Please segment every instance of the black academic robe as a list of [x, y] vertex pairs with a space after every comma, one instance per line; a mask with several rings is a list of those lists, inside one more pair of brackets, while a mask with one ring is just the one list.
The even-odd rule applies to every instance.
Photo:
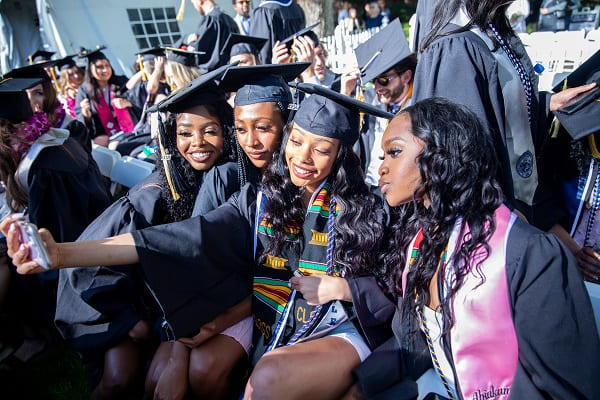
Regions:
[[[562, 217], [563, 211], [556, 201], [556, 189], [540, 179], [531, 207], [515, 199], [509, 157], [506, 147], [504, 119], [505, 111], [502, 89], [498, 77], [498, 64], [492, 53], [482, 39], [472, 32], [466, 31], [438, 38], [420, 55], [414, 78], [413, 102], [436, 96], [446, 98], [466, 106], [478, 116], [491, 136], [501, 167], [499, 179], [508, 204], [519, 209], [532, 224], [543, 230], [547, 230]], [[547, 135], [550, 94], [546, 92], [537, 92], [538, 78], [519, 38], [513, 38], [511, 45], [530, 77], [534, 91], [532, 98], [532, 116], [531, 127], [538, 165], [543, 157], [540, 152]], [[451, 24], [442, 31], [452, 31], [459, 27]]]
[[[99, 215], [110, 205], [112, 198], [105, 183], [104, 179], [90, 153], [86, 152], [75, 139], [68, 138], [62, 145], [47, 147], [42, 150], [30, 168], [28, 176], [28, 215], [30, 222], [50, 230], [58, 242], [67, 242], [76, 240], [90, 222]], [[57, 271], [51, 271], [33, 276], [19, 276], [18, 280], [22, 282], [24, 290], [29, 293], [29, 300], [34, 303], [42, 318], [52, 320], [54, 315]]]
[[57, 242], [67, 242], [76, 240], [90, 222], [106, 209], [110, 204], [112, 199], [101, 174], [93, 158], [82, 147], [76, 140], [69, 138], [60, 146], [48, 147], [42, 150], [30, 168], [28, 180], [29, 184], [28, 193], [28, 213], [30, 221], [38, 226], [49, 229]]
[[[202, 185], [199, 189], [192, 216], [203, 215], [225, 203], [234, 193], [240, 190], [238, 171], [238, 164], [235, 162], [226, 162], [211, 168], [204, 176]], [[249, 164], [247, 171], [247, 181], [254, 185], [258, 185], [260, 178], [260, 171]]]
[[[255, 248], [254, 230], [256, 209], [256, 186], [248, 183], [242, 190], [231, 197], [227, 203], [204, 215], [179, 222], [146, 229], [132, 233], [140, 261], [147, 279], [163, 309], [175, 337], [187, 336], [201, 326], [251, 294], [254, 269], [262, 252], [262, 244], [257, 239]], [[354, 305], [357, 309], [357, 326], [364, 334], [370, 346], [376, 347], [391, 335], [390, 320], [394, 311], [394, 305], [386, 298], [373, 277], [348, 278]]]
[[219, 7], [215, 7], [201, 19], [196, 30], [197, 40], [191, 44], [198, 51], [205, 52], [205, 55], [199, 56], [198, 67], [202, 73], [208, 72], [228, 63], [229, 59], [228, 54], [221, 54], [221, 51], [230, 33], [239, 33], [238, 27], [233, 19], [222, 11]]
[[[520, 399], [600, 399], [600, 387], [597, 383], [600, 378], [600, 344], [590, 301], [574, 259], [568, 249], [553, 235], [546, 234], [517, 219], [508, 237], [506, 266], [509, 301], [518, 343], [519, 359], [509, 398]], [[405, 329], [397, 312], [392, 323], [395, 336], [375, 351], [354, 372], [367, 398], [374, 399], [410, 399], [416, 396], [415, 380], [427, 369], [432, 367], [431, 359], [423, 337], [418, 338], [418, 345], [410, 352], [400, 345]]]
[[295, 1], [291, 0], [288, 2], [268, 1], [264, 2], [258, 7], [252, 10], [251, 15], [251, 31], [249, 35], [268, 39], [260, 50], [259, 57], [261, 64], [270, 64], [272, 56], [272, 48], [277, 40], [281, 41], [306, 27], [306, 19], [303, 10]]
[[[90, 133], [92, 139], [106, 134], [105, 130], [98, 115], [91, 99], [84, 86], [81, 86], [77, 93], [77, 96], [75, 102], [75, 113], [78, 120], [86, 125]], [[126, 90], [126, 84], [128, 80], [125, 76], [115, 75], [111, 78], [111, 85], [114, 85], [115, 89], [115, 95], [122, 97]], [[92, 114], [92, 119], [90, 123], [86, 123], [85, 119], [82, 114], [80, 103], [85, 99], [90, 99]], [[128, 110], [134, 124], [136, 124], [139, 119], [140, 114], [134, 108], [129, 108]], [[106, 102], [111, 106], [109, 101]]]
[[[103, 355], [105, 350], [117, 344], [137, 322], [143, 319], [149, 319], [151, 302], [144, 302], [146, 291], [142, 275], [139, 269], [130, 266], [110, 267], [60, 269], [55, 324], [69, 345], [87, 356], [96, 353]], [[164, 203], [161, 199], [162, 185], [159, 172], [155, 171], [109, 207], [84, 230], [77, 241], [100, 239], [159, 224], [165, 223], [168, 218]]]

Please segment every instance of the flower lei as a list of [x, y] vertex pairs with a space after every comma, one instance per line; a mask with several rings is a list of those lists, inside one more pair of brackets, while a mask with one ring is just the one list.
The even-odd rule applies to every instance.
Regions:
[[36, 112], [28, 120], [16, 125], [13, 131], [13, 142], [10, 144], [20, 157], [28, 150], [32, 143], [44, 133], [48, 131], [51, 126], [45, 113], [41, 112]]

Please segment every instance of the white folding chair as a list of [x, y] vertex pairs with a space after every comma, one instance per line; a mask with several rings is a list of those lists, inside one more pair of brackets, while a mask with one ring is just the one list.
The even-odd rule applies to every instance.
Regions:
[[584, 282], [589, 295], [592, 305], [595, 320], [599, 335], [600, 337], [600, 285], [588, 282]]
[[153, 164], [128, 156], [122, 156], [117, 162], [112, 170], [111, 179], [112, 182], [111, 187], [111, 191], [114, 195], [117, 184], [130, 188], [134, 186], [153, 172], [154, 166]]
[[103, 176], [110, 178], [112, 171], [114, 167], [117, 162], [121, 157], [120, 153], [114, 150], [109, 149], [105, 147], [94, 144], [92, 146], [92, 156], [98, 166], [100, 171]]

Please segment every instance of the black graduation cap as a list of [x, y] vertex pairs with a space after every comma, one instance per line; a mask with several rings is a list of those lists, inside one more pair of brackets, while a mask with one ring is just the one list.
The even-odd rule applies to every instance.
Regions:
[[289, 49], [292, 45], [295, 38], [306, 35], [310, 37], [313, 41], [313, 43], [316, 39], [315, 46], [318, 45], [318, 39], [314, 33], [315, 32], [311, 32], [315, 27], [319, 25], [319, 22], [316, 23], [308, 27], [304, 28], [290, 36], [284, 39], [279, 43], [284, 44], [286, 44]]
[[553, 88], [553, 92], [559, 92], [565, 88], [570, 88], [583, 85], [587, 83], [591, 83], [589, 79], [596, 71], [600, 70], [600, 49], [595, 54], [590, 57], [575, 70], [566, 77], [558, 84]]
[[205, 52], [197, 51], [185, 50], [177, 48], [171, 47], [164, 47], [165, 57], [170, 61], [176, 62], [189, 67], [196, 66], [198, 63], [198, 56], [206, 54]]
[[297, 77], [311, 64], [307, 62], [300, 62], [298, 63], [293, 63], [273, 65], [241, 66], [228, 69], [221, 80], [219, 85], [224, 91], [229, 92], [237, 91], [234, 103], [237, 106], [252, 104], [263, 102], [280, 102], [287, 106], [291, 101], [291, 92], [286, 82], [294, 80]]
[[50, 60], [52, 56], [56, 53], [55, 52], [43, 50], [38, 50], [32, 54], [28, 56], [28, 62], [30, 65], [33, 64], [44, 61]]
[[229, 37], [228, 37], [220, 54], [223, 55], [228, 55], [230, 58], [237, 55], [244, 54], [251, 54], [258, 55], [258, 49], [262, 48], [267, 41], [267, 39], [253, 36], [243, 35], [235, 33], [230, 33]]
[[8, 119], [13, 122], [21, 122], [27, 120], [33, 114], [29, 99], [25, 90], [30, 88], [42, 82], [42, 80], [38, 78], [29, 79], [21, 78], [8, 78], [0, 81], [0, 118]]
[[225, 92], [217, 85], [223, 74], [233, 65], [226, 65], [206, 73], [173, 92], [163, 100], [149, 108], [147, 112], [166, 111], [178, 113], [184, 110], [198, 105], [215, 103], [219, 100], [225, 99]]
[[369, 82], [387, 71], [412, 54], [407, 41], [399, 18], [395, 18], [392, 22], [355, 49], [355, 53], [361, 75], [362, 82]]
[[161, 47], [154, 47], [149, 49], [136, 53], [136, 55], [141, 56], [143, 61], [148, 61], [152, 60], [156, 57], [165, 56], [165, 49]]
[[297, 83], [297, 89], [312, 95], [303, 101], [295, 115], [294, 122], [303, 129], [314, 134], [339, 140], [343, 143], [353, 144], [359, 138], [359, 113], [364, 112], [381, 118], [392, 119], [394, 115], [370, 104], [365, 103], [320, 85], [305, 83]]
[[41, 79], [46, 81], [50, 80], [50, 76], [48, 74], [45, 69], [48, 68], [52, 68], [58, 64], [58, 60], [53, 60], [40, 63], [34, 64], [19, 68], [13, 69], [3, 76], [6, 78], [30, 78]]
[[568, 133], [574, 140], [578, 140], [592, 134], [600, 132], [600, 65], [596, 65], [597, 71], [588, 76], [588, 79], [581, 84], [596, 82], [596, 87], [590, 91], [581, 94], [561, 108], [555, 111], [554, 114]]
[[79, 57], [88, 59], [88, 65], [102, 59], [107, 59], [106, 55], [101, 51], [107, 48], [105, 47], [107, 46], [97, 46], [97, 48], [93, 50], [84, 49], [79, 53]]
[[57, 60], [56, 61], [56, 66], [59, 70], [60, 71], [72, 68], [77, 66], [76, 62], [74, 61], [74, 57], [78, 55], [74, 54], [73, 55], [69, 55], [61, 59]]

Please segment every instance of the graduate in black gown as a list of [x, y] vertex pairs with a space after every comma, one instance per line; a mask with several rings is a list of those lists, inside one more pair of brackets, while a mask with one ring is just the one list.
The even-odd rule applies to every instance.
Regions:
[[102, 51], [104, 47], [95, 50], [86, 52], [81, 55], [88, 60], [84, 81], [78, 91], [75, 104], [75, 112], [77, 119], [86, 125], [94, 142], [99, 145], [108, 146], [110, 137], [120, 132], [127, 133], [132, 132], [140, 116], [132, 108], [127, 106], [128, 101], [121, 97], [127, 91], [126, 84], [128, 80], [125, 76], [115, 75], [110, 62]]
[[259, 59], [262, 64], [266, 64], [271, 63], [272, 53], [272, 49], [276, 42], [284, 39], [303, 29], [306, 25], [306, 20], [303, 9], [293, 0], [270, 0], [266, 1], [262, 1], [260, 5], [252, 10], [250, 18], [252, 22], [251, 26], [250, 35], [267, 39], [267, 41], [260, 50]]
[[[14, 70], [13, 75], [32, 74], [35, 69], [39, 78], [29, 79], [24, 91], [13, 90], [3, 96], [2, 128], [0, 133], [1, 153], [0, 178], [6, 189], [6, 201], [12, 212], [24, 212], [27, 219], [38, 226], [52, 226], [57, 235], [68, 240], [74, 240], [97, 215], [110, 205], [111, 197], [97, 166], [89, 153], [70, 134], [81, 128], [85, 131], [79, 122], [73, 121], [62, 129], [65, 112], [42, 65], [38, 68], [26, 67], [28, 71]], [[57, 275], [53, 270], [34, 278], [21, 280], [27, 299], [36, 306], [30, 310], [20, 312], [30, 322], [37, 317], [43, 326], [49, 327], [54, 317]], [[5, 91], [20, 82], [20, 78], [11, 78], [2, 83]]]
[[[216, 88], [214, 80], [224, 73], [222, 69], [205, 75], [195, 82], [194, 96], [175, 102], [168, 98], [156, 109], [171, 112], [161, 133], [162, 159], [157, 160], [157, 170], [133, 188], [88, 226], [78, 240], [87, 240], [105, 237], [170, 222], [182, 220], [190, 217], [198, 189], [203, 185], [206, 173], [216, 164], [228, 161], [234, 156], [231, 110], [224, 99], [224, 93]], [[144, 371], [144, 360], [149, 356], [147, 346], [150, 327], [161, 315], [145, 285], [143, 276], [137, 268], [120, 268], [97, 267], [92, 269], [81, 268], [61, 271], [55, 323], [70, 345], [77, 350], [92, 367], [95, 398], [110, 398], [128, 396], [141, 391], [140, 379]], [[226, 196], [239, 189], [234, 181], [232, 187], [222, 184]], [[169, 348], [158, 352], [170, 354], [170, 343], [165, 343]]]
[[[107, 239], [104, 243], [114, 250], [109, 257], [95, 249], [90, 254], [88, 246], [95, 242], [74, 244], [77, 251], [61, 258], [61, 266], [98, 260], [130, 262], [140, 260], [150, 284], [168, 311], [167, 319], [176, 337], [189, 328], [184, 314], [202, 315], [206, 320], [249, 294], [250, 277], [255, 282], [253, 303], [255, 360], [269, 348], [274, 349], [258, 361], [246, 390], [246, 396], [260, 398], [268, 392], [278, 397], [301, 398], [312, 395], [336, 399], [351, 383], [350, 369], [369, 353], [369, 347], [377, 344], [369, 334], [377, 323], [388, 318], [394, 307], [377, 288], [369, 266], [383, 232], [383, 211], [365, 185], [352, 144], [358, 137], [358, 110], [377, 113], [383, 117], [389, 114], [320, 86], [303, 84], [302, 89], [314, 93], [301, 104], [292, 129], [284, 139], [285, 149], [269, 166], [263, 177], [264, 192], [258, 196], [255, 186], [247, 185], [224, 205], [204, 216]], [[11, 234], [8, 240], [11, 255], [22, 272], [27, 268], [25, 251], [15, 253], [18, 238]], [[169, 290], [164, 268], [158, 267], [167, 259], [174, 261], [170, 274], [187, 278], [177, 282], [177, 292]], [[52, 258], [56, 264], [55, 251], [73, 244], [55, 244], [48, 235], [46, 241]], [[362, 290], [357, 281], [372, 282], [368, 290]], [[9, 219], [2, 222], [2, 231], [8, 230]], [[297, 275], [291, 281], [295, 295], [288, 284], [294, 270]], [[312, 311], [323, 320], [308, 319]], [[288, 347], [281, 345], [303, 341]], [[281, 314], [287, 308], [294, 311]], [[356, 320], [354, 312], [362, 316]], [[315, 291], [322, 284], [323, 290]]]
[[218, 5], [212, 0], [195, 0], [191, 2], [202, 17], [191, 40], [187, 41], [194, 49], [207, 53], [198, 59], [198, 67], [202, 73], [212, 70], [228, 63], [228, 58], [221, 51], [230, 33], [239, 33], [237, 25], [231, 17], [222, 11]]
[[600, 344], [589, 299], [572, 254], [555, 236], [542, 232], [521, 220], [502, 203], [504, 199], [496, 173], [498, 163], [487, 133], [475, 114], [464, 107], [439, 98], [419, 102], [394, 118], [384, 134], [382, 148], [385, 155], [380, 171], [380, 186], [395, 216], [388, 235], [388, 248], [380, 257], [388, 274], [389, 290], [399, 301], [393, 324], [395, 337], [378, 349], [356, 370], [364, 397], [382, 399], [417, 399], [415, 380], [428, 370], [419, 380], [419, 399], [429, 393], [452, 399], [516, 398], [531, 399], [590, 399], [600, 397], [600, 389], [596, 383], [600, 377]]
[[138, 53], [138, 62], [140, 69], [136, 83], [123, 94], [123, 98], [130, 102], [135, 113], [140, 116], [134, 130], [133, 135], [126, 135], [119, 140], [116, 150], [123, 155], [129, 155], [135, 150], [140, 150], [145, 145], [152, 143], [150, 121], [148, 117], [147, 109], [157, 102], [161, 100], [170, 93], [170, 89], [164, 79], [164, 71], [165, 53], [163, 48], [157, 47]]

